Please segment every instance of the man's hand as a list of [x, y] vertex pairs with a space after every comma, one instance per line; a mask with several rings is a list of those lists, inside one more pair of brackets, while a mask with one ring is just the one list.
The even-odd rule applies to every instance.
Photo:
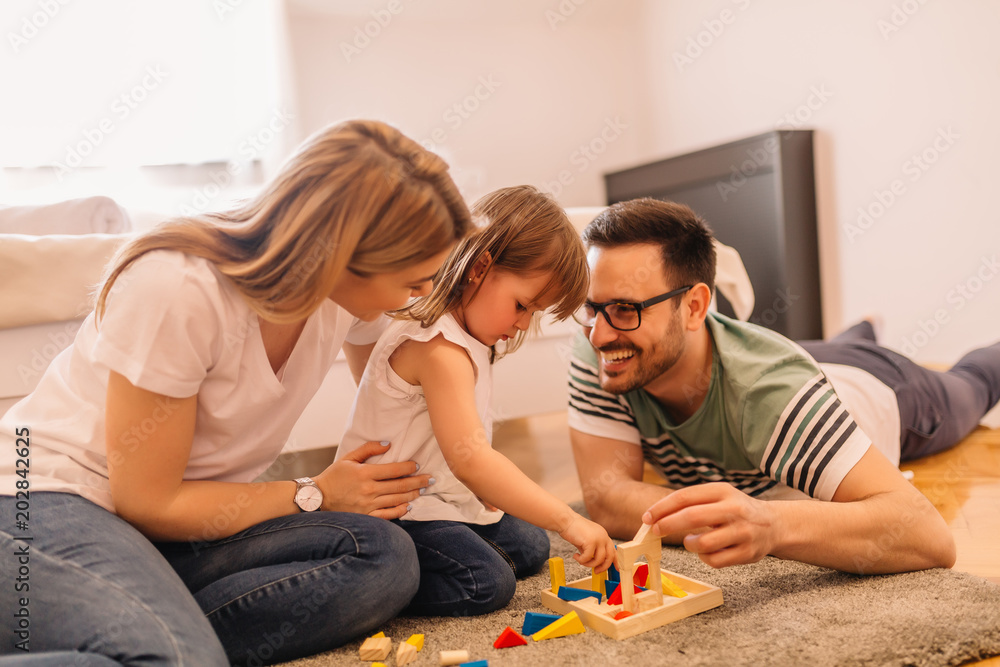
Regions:
[[360, 513], [387, 519], [398, 519], [407, 512], [409, 502], [420, 496], [420, 489], [429, 486], [429, 475], [414, 475], [418, 468], [417, 464], [411, 461], [391, 463], [364, 463], [369, 457], [385, 453], [387, 447], [375, 442], [369, 442], [332, 464], [314, 479], [324, 494], [323, 510]]
[[715, 568], [757, 562], [773, 550], [777, 518], [767, 501], [756, 500], [724, 481], [699, 485], [678, 490], [652, 505], [642, 517], [644, 523], [653, 524], [652, 531], [655, 535], [682, 538], [685, 549], [697, 554], [702, 561]]

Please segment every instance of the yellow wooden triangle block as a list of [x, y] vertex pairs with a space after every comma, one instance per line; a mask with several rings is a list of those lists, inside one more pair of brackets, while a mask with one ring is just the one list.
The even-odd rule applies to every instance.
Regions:
[[572, 611], [544, 628], [533, 634], [532, 639], [536, 641], [582, 633], [585, 632], [585, 628], [581, 620], [576, 611]]
[[424, 643], [424, 634], [412, 634], [405, 642], [416, 647], [417, 651], [422, 650]]
[[687, 596], [687, 592], [682, 589], [664, 574], [661, 572], [662, 589], [664, 594], [679, 598]]
[[380, 632], [376, 634], [371, 636], [373, 638], [381, 638], [386, 636], [384, 632], [382, 631], [380, 631]]

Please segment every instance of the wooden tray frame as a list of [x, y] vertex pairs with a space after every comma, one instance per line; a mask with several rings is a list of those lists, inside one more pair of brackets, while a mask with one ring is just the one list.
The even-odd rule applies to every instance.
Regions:
[[[686, 592], [687, 596], [680, 598], [665, 595], [661, 606], [634, 614], [617, 621], [608, 613], [614, 608], [604, 601], [599, 603], [593, 597], [578, 601], [570, 601], [561, 599], [549, 589], [541, 590], [541, 602], [546, 608], [564, 615], [575, 610], [585, 625], [616, 640], [622, 640], [722, 605], [723, 597], [721, 588], [663, 569], [659, 570]], [[572, 581], [566, 585], [577, 589], [591, 590], [592, 577]]]

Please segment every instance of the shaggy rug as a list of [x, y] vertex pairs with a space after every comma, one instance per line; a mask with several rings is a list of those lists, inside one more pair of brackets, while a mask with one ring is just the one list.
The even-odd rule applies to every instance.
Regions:
[[[506, 608], [484, 616], [469, 618], [397, 618], [381, 628], [392, 640], [392, 654], [383, 662], [392, 667], [399, 642], [416, 633], [425, 634], [425, 645], [414, 665], [439, 665], [438, 651], [465, 649], [473, 660], [488, 660], [491, 667], [509, 666], [616, 665], [635, 667], [647, 665], [879, 665], [920, 666], [955, 665], [1000, 654], [1000, 586], [975, 576], [942, 569], [885, 576], [856, 576], [770, 557], [755, 564], [714, 570], [683, 549], [664, 546], [661, 567], [722, 588], [724, 605], [618, 642], [589, 628], [585, 633], [509, 648], [496, 650], [491, 645], [508, 624], [520, 633], [526, 611], [552, 613], [540, 604], [540, 590], [549, 587], [548, 569], [519, 582], [516, 596]], [[359, 664], [360, 639], [335, 650], [283, 664], [287, 667], [324, 667]], [[552, 533], [552, 555], [564, 557], [567, 581], [590, 575], [571, 558], [573, 547]]]

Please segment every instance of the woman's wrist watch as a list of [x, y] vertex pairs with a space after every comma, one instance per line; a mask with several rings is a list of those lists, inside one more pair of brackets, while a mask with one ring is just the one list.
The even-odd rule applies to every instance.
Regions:
[[323, 499], [323, 494], [314, 480], [308, 477], [294, 479], [297, 485], [294, 500], [295, 504], [304, 512], [311, 512], [320, 509]]

